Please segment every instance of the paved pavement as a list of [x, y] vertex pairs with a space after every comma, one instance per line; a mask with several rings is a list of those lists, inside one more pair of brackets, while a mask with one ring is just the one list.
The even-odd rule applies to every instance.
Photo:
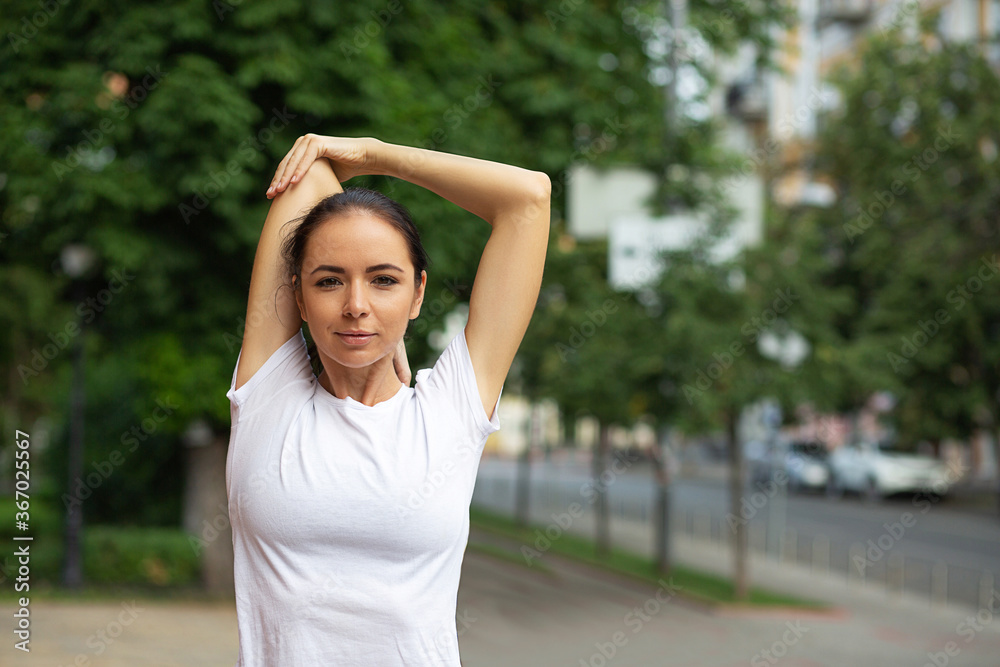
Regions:
[[[1000, 667], [1000, 597], [993, 598], [993, 608], [941, 607], [915, 596], [887, 594], [883, 589], [849, 585], [840, 576], [812, 573], [806, 568], [754, 558], [751, 569], [754, 584], [830, 603], [831, 609], [823, 614], [798, 610], [745, 611], [723, 610], [715, 613], [677, 597], [661, 604], [667, 586], [656, 587], [605, 574], [595, 578], [593, 571], [548, 552], [538, 561], [554, 570], [551, 576], [520, 564], [485, 563], [470, 550], [459, 598], [460, 617], [464, 605], [470, 617], [481, 617], [459, 636], [465, 665], [488, 667], [511, 665], [726, 667], [741, 665], [782, 665], [790, 667], [913, 667], [953, 665], [983, 667]], [[675, 561], [724, 574], [730, 572], [730, 557], [711, 543], [677, 539], [673, 545]], [[620, 545], [646, 537], [642, 527], [615, 522], [612, 526], [612, 540]], [[497, 541], [495, 537], [476, 532], [471, 540]]]
[[[474, 546], [467, 551], [458, 601], [460, 644], [465, 667], [555, 666], [578, 667], [638, 666], [709, 667], [776, 665], [791, 667], [921, 667], [925, 666], [1000, 667], [1000, 598], [994, 598], [996, 613], [989, 608], [934, 607], [924, 599], [886, 595], [884, 591], [847, 586], [839, 577], [811, 573], [805, 568], [758, 560], [753, 562], [753, 579], [759, 584], [832, 603], [834, 611], [821, 614], [789, 610], [713, 613], [671, 594], [670, 579], [657, 586], [602, 572], [546, 552], [532, 568], [481, 551]], [[232, 666], [236, 653], [236, 624], [232, 603], [188, 603], [128, 600], [86, 604], [35, 600], [31, 606], [33, 630], [30, 655], [14, 650], [11, 630], [2, 631], [1, 665], [102, 666]], [[709, 543], [675, 540], [675, 559], [711, 571], [728, 572], [728, 556]], [[518, 555], [521, 544], [473, 528], [470, 544], [489, 544]], [[612, 537], [618, 545], [646, 538], [640, 527], [617, 522], [612, 527]], [[0, 615], [10, 629], [14, 605], [7, 600], [0, 604]]]
[[16, 608], [8, 599], [0, 603], [0, 616], [3, 620], [0, 649], [0, 664], [4, 667], [27, 666], [68, 667], [129, 667], [144, 665], [160, 667], [232, 667], [236, 659], [237, 635], [234, 602], [202, 603], [135, 600], [129, 599], [99, 603], [33, 600], [30, 604], [31, 620], [30, 654], [15, 649], [12, 631], [12, 615]]

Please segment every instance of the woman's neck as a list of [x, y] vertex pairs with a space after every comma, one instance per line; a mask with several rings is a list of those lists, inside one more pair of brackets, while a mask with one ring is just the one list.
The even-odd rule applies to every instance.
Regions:
[[349, 397], [358, 402], [368, 406], [372, 406], [390, 399], [401, 389], [402, 383], [398, 378], [390, 364], [388, 371], [382, 370], [381, 364], [377, 363], [363, 369], [341, 369], [345, 371], [354, 371], [353, 375], [339, 372], [335, 378], [325, 365], [318, 379], [320, 383], [329, 393], [338, 398], [344, 399]]

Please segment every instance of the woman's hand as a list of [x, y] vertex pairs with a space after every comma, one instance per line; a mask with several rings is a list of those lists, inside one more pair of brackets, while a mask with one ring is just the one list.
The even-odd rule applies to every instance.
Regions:
[[266, 195], [270, 199], [301, 179], [315, 160], [325, 158], [330, 160], [338, 180], [344, 182], [355, 176], [371, 172], [367, 170], [373, 163], [373, 153], [377, 140], [369, 138], [346, 138], [332, 137], [308, 133], [298, 138], [292, 148], [279, 164]]
[[411, 374], [407, 358], [404, 339], [400, 339], [393, 358], [393, 365], [399, 379], [408, 387], [411, 379]]

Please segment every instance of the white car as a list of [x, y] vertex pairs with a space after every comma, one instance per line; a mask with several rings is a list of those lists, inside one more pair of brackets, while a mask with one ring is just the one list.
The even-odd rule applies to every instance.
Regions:
[[942, 496], [946, 495], [954, 481], [948, 467], [942, 462], [934, 458], [900, 450], [886, 443], [876, 443], [861, 441], [839, 447], [830, 454], [829, 461], [830, 473], [827, 487], [828, 495], [839, 496], [846, 490], [860, 493], [872, 500], [877, 500], [886, 495], [905, 492], [920, 492]]
[[823, 443], [812, 441], [796, 441], [789, 444], [784, 454], [783, 467], [787, 480], [789, 490], [822, 490], [827, 486], [829, 478], [828, 449]]

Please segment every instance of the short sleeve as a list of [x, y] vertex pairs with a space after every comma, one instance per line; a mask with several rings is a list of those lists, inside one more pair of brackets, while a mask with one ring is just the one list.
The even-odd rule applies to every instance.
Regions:
[[487, 416], [483, 407], [463, 328], [452, 340], [441, 354], [432, 368], [419, 370], [416, 376], [417, 390], [431, 390], [455, 407], [466, 431], [471, 435], [485, 440], [486, 436], [500, 429], [499, 412], [499, 399], [504, 391], [502, 386], [492, 417]]
[[237, 423], [247, 414], [256, 410], [259, 405], [266, 405], [283, 389], [296, 382], [303, 383], [303, 389], [308, 389], [315, 376], [310, 365], [306, 342], [301, 328], [273, 353], [248, 381], [237, 389], [236, 385], [237, 373], [242, 352], [241, 348], [233, 373], [230, 388], [226, 394], [231, 403], [231, 415], [233, 424]]

